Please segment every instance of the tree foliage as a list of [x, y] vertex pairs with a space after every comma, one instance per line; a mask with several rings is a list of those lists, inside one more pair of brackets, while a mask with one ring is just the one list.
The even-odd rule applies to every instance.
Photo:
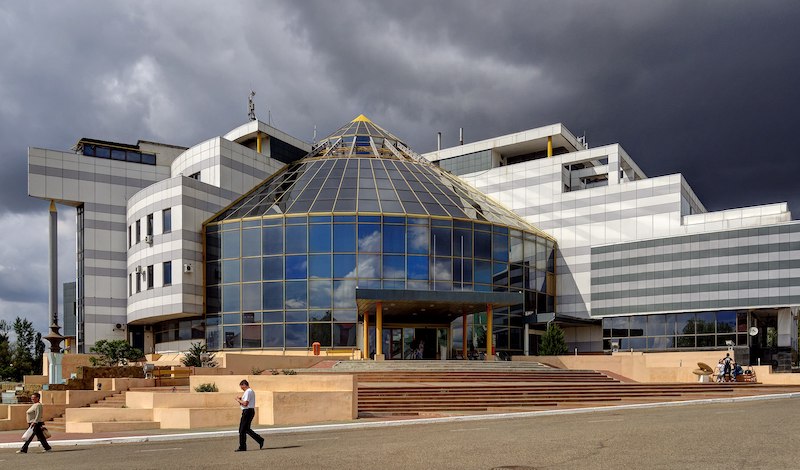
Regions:
[[15, 380], [16, 375], [12, 363], [12, 346], [10, 342], [10, 334], [11, 328], [4, 320], [0, 320], [0, 380]]
[[567, 349], [564, 332], [560, 327], [553, 322], [551, 322], [542, 338], [542, 343], [539, 350], [539, 355], [561, 355], [566, 354]]
[[[208, 353], [206, 345], [200, 342], [195, 343], [191, 343], [189, 350], [187, 351], [182, 359], [183, 366], [192, 367], [216, 367], [217, 363], [214, 357], [214, 353]], [[203, 364], [201, 354], [208, 354], [208, 360]]]
[[[41, 342], [41, 334], [35, 331], [30, 320], [17, 317], [11, 326], [5, 321], [0, 321], [0, 379], [5, 379], [17, 381], [22, 381], [24, 376], [41, 373], [42, 363], [41, 355], [37, 354], [40, 348], [43, 352], [43, 344], [36, 344]], [[16, 339], [12, 344], [10, 340], [12, 330]]]
[[133, 347], [125, 340], [99, 340], [90, 348], [90, 352], [98, 355], [100, 357], [93, 357], [89, 359], [93, 366], [109, 366], [126, 365], [131, 361], [137, 361], [143, 357], [142, 351]]

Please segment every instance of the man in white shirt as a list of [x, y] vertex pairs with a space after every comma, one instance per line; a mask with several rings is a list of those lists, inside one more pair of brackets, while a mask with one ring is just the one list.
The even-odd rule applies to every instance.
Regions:
[[240, 420], [239, 433], [239, 446], [235, 452], [246, 451], [246, 438], [249, 434], [259, 445], [259, 449], [263, 448], [264, 443], [264, 439], [252, 430], [251, 426], [255, 413], [255, 392], [250, 388], [247, 380], [242, 380], [239, 385], [244, 392], [242, 396], [235, 398], [242, 410], [242, 415]]

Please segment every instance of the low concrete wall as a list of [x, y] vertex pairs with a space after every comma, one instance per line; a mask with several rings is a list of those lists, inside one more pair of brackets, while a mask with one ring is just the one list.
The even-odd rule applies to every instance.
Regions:
[[111, 380], [111, 389], [117, 392], [129, 390], [133, 388], [140, 388], [155, 387], [155, 379], [133, 378], [116, 378]]
[[[65, 379], [69, 379], [72, 374], [77, 374], [78, 370], [78, 367], [85, 366], [91, 366], [90, 358], [97, 356], [92, 354], [64, 354], [62, 357], [62, 377]], [[43, 375], [47, 377], [49, 370], [49, 364], [47, 355], [45, 354], [43, 358]]]
[[115, 392], [109, 389], [101, 391], [78, 390], [56, 391], [45, 391], [41, 392], [41, 399], [43, 404], [53, 404], [64, 405], [68, 408], [83, 407], [113, 395]]
[[[20, 404], [18, 405], [0, 405], [0, 431], [15, 430], [23, 430], [28, 427], [26, 413], [31, 404]], [[64, 413], [65, 409], [65, 405], [43, 405], [43, 418], [46, 422]]]
[[25, 375], [23, 378], [23, 383], [26, 385], [44, 385], [49, 383], [48, 377], [43, 375]]
[[153, 409], [147, 409], [109, 408], [73, 408], [67, 409], [65, 415], [67, 427], [66, 431], [71, 433], [69, 426], [71, 423], [92, 422], [138, 421], [153, 421]]
[[[154, 421], [159, 421], [162, 429], [192, 429], [229, 426], [233, 427], [239, 424], [242, 412], [238, 406], [235, 407], [219, 408], [158, 408], [153, 411]], [[256, 409], [256, 415], [253, 422], [258, 423], [259, 409]]]
[[258, 391], [344, 391], [355, 392], [357, 388], [354, 376], [345, 374], [300, 374], [296, 375], [247, 375], [225, 376], [190, 376], [190, 388], [193, 392], [198, 385], [205, 383], [214, 383], [220, 392], [232, 392], [241, 394], [240, 381], [246, 379], [258, 396]]
[[26, 414], [26, 410], [31, 406], [26, 404], [18, 405], [4, 404], [6, 405], [0, 405], [0, 431], [17, 430], [21, 430], [27, 428]]
[[221, 393], [168, 393], [136, 391], [131, 391], [126, 394], [126, 407], [133, 409], [178, 408], [233, 408], [238, 409], [238, 404], [234, 398], [241, 396], [241, 390], [238, 394], [233, 392]]
[[288, 425], [330, 421], [347, 421], [357, 418], [357, 409], [354, 405], [353, 393], [343, 391], [309, 392], [277, 392], [268, 392], [257, 398], [259, 404], [260, 416], [257, 422], [262, 425]]
[[318, 363], [328, 359], [320, 356], [298, 356], [243, 354], [226, 353], [222, 359], [224, 359], [224, 367], [229, 374], [251, 374], [254, 368], [261, 369], [268, 373], [273, 369], [277, 370], [290, 369], [302, 369], [309, 368]]
[[557, 368], [570, 369], [605, 370], [639, 382], [697, 382], [699, 377], [692, 372], [697, 368], [697, 362], [703, 362], [713, 368], [726, 353], [725, 351], [689, 351], [683, 352], [648, 353], [636, 352], [620, 352], [609, 355], [577, 355], [549, 356], [513, 356], [512, 361], [532, 361], [550, 365]]

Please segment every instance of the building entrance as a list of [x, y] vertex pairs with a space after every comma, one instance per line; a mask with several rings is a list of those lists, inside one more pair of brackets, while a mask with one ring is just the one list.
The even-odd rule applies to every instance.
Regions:
[[387, 359], [398, 360], [404, 360], [425, 359], [430, 360], [441, 359], [443, 354], [447, 357], [449, 346], [449, 328], [441, 326], [388, 326], [383, 329], [383, 349]]

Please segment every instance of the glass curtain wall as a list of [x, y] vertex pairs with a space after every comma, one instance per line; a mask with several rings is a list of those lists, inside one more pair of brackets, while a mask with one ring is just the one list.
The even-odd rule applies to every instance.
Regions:
[[612, 343], [616, 343], [621, 350], [638, 350], [707, 349], [724, 348], [728, 347], [727, 341], [732, 341], [734, 345], [747, 345], [747, 333], [748, 315], [747, 311], [714, 311], [611, 317], [603, 318], [603, 349], [612, 350]]
[[[315, 341], [326, 347], [356, 347], [357, 317], [355, 287], [411, 290], [524, 292], [525, 304], [495, 310], [493, 318], [496, 350], [521, 351], [524, 312], [551, 312], [554, 307], [554, 243], [535, 234], [494, 224], [447, 218], [377, 215], [310, 215], [304, 214], [224, 221], [206, 226], [206, 338], [209, 349], [305, 349]], [[485, 314], [470, 317], [470, 341], [476, 348], [485, 347]], [[461, 349], [461, 319], [453, 322], [453, 348]]]

